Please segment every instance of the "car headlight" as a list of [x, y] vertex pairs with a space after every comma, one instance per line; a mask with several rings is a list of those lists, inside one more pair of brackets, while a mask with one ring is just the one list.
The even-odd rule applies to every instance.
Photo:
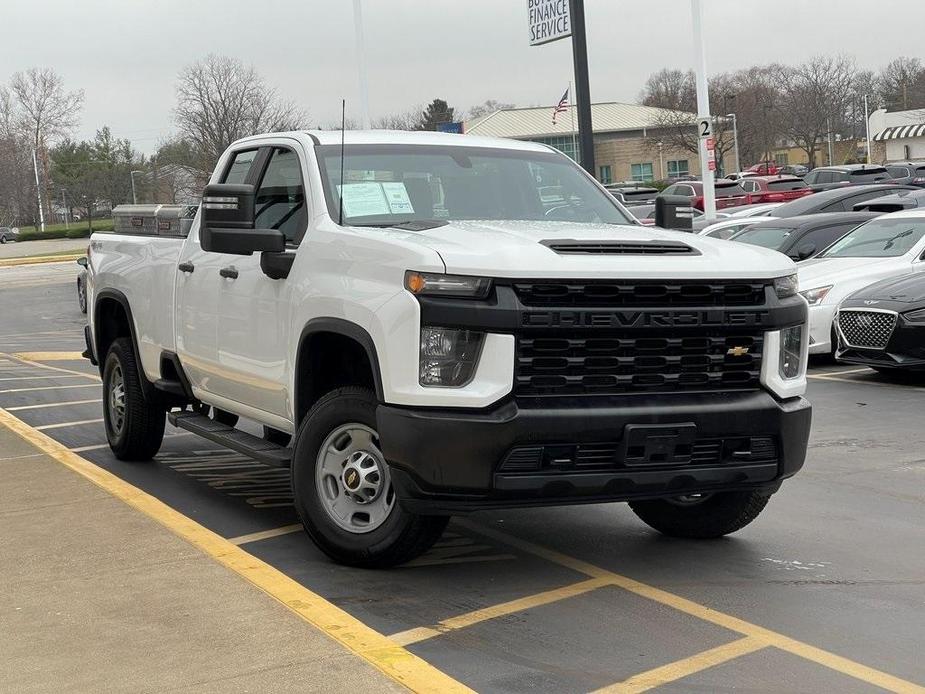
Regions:
[[833, 287], [832, 285], [825, 286], [800, 292], [800, 293], [807, 301], [812, 306], [821, 303]]
[[802, 361], [804, 327], [800, 325], [780, 330], [779, 374], [782, 379], [789, 380], [797, 378], [801, 375], [803, 366]]
[[485, 335], [484, 333], [467, 330], [429, 327], [423, 327], [421, 331], [419, 372], [419, 382], [424, 387], [461, 387], [467, 385], [474, 376]]
[[791, 275], [774, 279], [773, 283], [777, 297], [781, 299], [791, 297], [797, 295], [798, 285], [798, 274], [793, 274]]
[[915, 323], [925, 323], [925, 309], [920, 309], [901, 314], [907, 321]]
[[460, 298], [474, 298], [481, 299], [487, 297], [491, 288], [491, 280], [487, 278], [406, 271], [404, 279], [404, 285], [407, 290], [416, 295], [453, 297]]

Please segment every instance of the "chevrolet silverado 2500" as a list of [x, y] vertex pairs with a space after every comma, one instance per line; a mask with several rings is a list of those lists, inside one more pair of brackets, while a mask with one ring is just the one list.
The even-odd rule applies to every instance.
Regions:
[[[88, 354], [103, 374], [105, 432], [117, 459], [148, 460], [158, 452], [166, 421], [268, 464], [290, 467], [295, 505], [308, 533], [320, 548], [340, 563], [387, 567], [426, 551], [440, 535], [450, 515], [489, 508], [624, 501], [650, 526], [673, 536], [704, 538], [732, 533], [755, 519], [780, 484], [803, 465], [811, 418], [805, 392], [807, 302], [798, 294], [793, 262], [776, 251], [642, 226], [597, 183], [565, 156], [541, 144], [444, 134], [377, 132], [340, 132], [294, 132], [257, 136], [235, 142], [220, 158], [192, 227], [163, 231], [143, 220], [129, 231], [93, 234], [90, 252]], [[237, 427], [239, 416], [263, 426], [263, 437]]]

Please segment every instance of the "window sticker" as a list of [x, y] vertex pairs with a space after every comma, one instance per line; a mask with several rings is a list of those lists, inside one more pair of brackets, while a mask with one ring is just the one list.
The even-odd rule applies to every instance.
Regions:
[[405, 186], [404, 182], [384, 182], [381, 185], [387, 199], [390, 210], [392, 214], [413, 214], [414, 210]]
[[342, 193], [343, 209], [345, 216], [350, 217], [377, 216], [390, 214], [389, 202], [387, 201], [380, 183], [350, 183], [343, 186], [337, 186], [338, 192]]

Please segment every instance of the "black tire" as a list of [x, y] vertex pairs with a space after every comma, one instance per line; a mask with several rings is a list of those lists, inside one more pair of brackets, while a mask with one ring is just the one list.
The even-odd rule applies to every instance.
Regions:
[[[166, 408], [146, 400], [141, 384], [144, 377], [140, 372], [131, 340], [124, 337], [114, 340], [108, 352], [104, 363], [103, 382], [103, 408], [106, 434], [111, 450], [118, 459], [128, 461], [143, 461], [152, 459], [161, 446], [165, 428]], [[122, 410], [117, 407], [118, 396], [114, 396], [113, 389], [120, 379], [122, 384]]]
[[0, 236], [0, 244], [6, 244], [6, 237], [4, 236]]
[[375, 430], [377, 400], [369, 389], [356, 387], [344, 387], [328, 393], [315, 404], [301, 425], [296, 436], [292, 467], [292, 483], [296, 508], [307, 532], [318, 547], [330, 557], [341, 564], [367, 568], [383, 568], [407, 562], [428, 550], [440, 536], [450, 519], [444, 516], [418, 516], [403, 510], [396, 499], [383, 523], [369, 532], [357, 533], [343, 529], [334, 522], [323, 504], [316, 480], [316, 468], [319, 451], [328, 437], [340, 427], [355, 423]]
[[219, 423], [233, 428], [236, 426], [239, 420], [239, 415], [215, 408], [212, 408], [212, 419]]
[[263, 428], [263, 439], [282, 447], [288, 447], [293, 436], [283, 431], [264, 425]]
[[707, 539], [718, 538], [737, 531], [749, 524], [758, 516], [767, 504], [770, 496], [758, 491], [719, 492], [708, 496], [701, 501], [693, 503], [673, 500], [650, 500], [630, 502], [631, 507], [638, 517], [651, 527], [668, 536], [695, 539]]

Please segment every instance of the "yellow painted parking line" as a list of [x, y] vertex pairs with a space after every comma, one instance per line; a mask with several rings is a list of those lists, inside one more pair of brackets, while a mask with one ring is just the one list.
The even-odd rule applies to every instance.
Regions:
[[0, 425], [4, 425], [59, 462], [164, 526], [218, 562], [242, 577], [394, 680], [416, 692], [471, 692], [467, 687], [268, 564], [133, 485], [82, 458], [59, 443], [0, 408]]
[[91, 383], [89, 384], [70, 385], [60, 386], [51, 386], [35, 387], [12, 389], [6, 389], [0, 390], [0, 394], [7, 393], [15, 393], [32, 392], [69, 389], [86, 388], [99, 388], [99, 384], [95, 383]]
[[610, 585], [610, 581], [606, 579], [591, 579], [484, 608], [443, 620], [432, 627], [421, 627], [390, 635], [390, 639], [404, 646], [416, 643], [459, 629], [465, 628], [478, 623], [556, 602], [573, 597]]
[[778, 633], [747, 621], [718, 611], [682, 597], [542, 546], [466, 519], [456, 519], [456, 523], [473, 531], [549, 561], [596, 578], [608, 578], [614, 584], [632, 593], [725, 628], [760, 640], [766, 644], [881, 688], [895, 692], [925, 694], [925, 687], [916, 684]]
[[11, 354], [12, 357], [25, 361], [78, 361], [83, 359], [82, 352], [51, 351], [44, 352], [24, 352]]
[[86, 252], [77, 252], [70, 254], [65, 254], [57, 256], [34, 256], [7, 258], [0, 259], [0, 267], [10, 267], [48, 263], [61, 263], [75, 261], [82, 257], [86, 257]]
[[22, 406], [11, 407], [5, 408], [10, 412], [14, 412], [30, 410], [55, 408], [60, 407], [72, 406], [88, 404], [101, 403], [102, 399], [89, 399], [87, 400], [82, 400], [39, 404]]
[[44, 425], [33, 427], [38, 431], [43, 431], [53, 429], [65, 428], [75, 426], [101, 423], [104, 421], [101, 417], [96, 419], [93, 419], [51, 424]]
[[768, 647], [768, 644], [756, 638], [749, 636], [694, 655], [690, 657], [638, 674], [623, 682], [597, 690], [598, 693], [617, 694], [638, 694], [681, 679], [701, 671]]
[[302, 524], [293, 524], [278, 528], [262, 531], [252, 533], [227, 539], [229, 542], [235, 545], [241, 545], [253, 542], [299, 532], [303, 530]]

